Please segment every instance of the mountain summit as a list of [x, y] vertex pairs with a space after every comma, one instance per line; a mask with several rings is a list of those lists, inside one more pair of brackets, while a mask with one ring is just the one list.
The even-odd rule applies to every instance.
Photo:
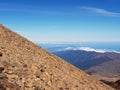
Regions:
[[16, 33], [13, 32], [7, 28], [2, 25], [0, 25], [0, 90], [115, 90], [110, 87], [98, 81], [87, 74], [81, 70], [78, 69], [70, 64], [66, 62], [60, 58], [50, 53], [26, 39]]

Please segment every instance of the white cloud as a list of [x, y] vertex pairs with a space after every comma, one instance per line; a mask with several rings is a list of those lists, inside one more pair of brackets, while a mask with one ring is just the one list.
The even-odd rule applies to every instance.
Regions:
[[88, 47], [67, 47], [65, 48], [59, 49], [56, 51], [63, 51], [76, 50], [81, 50], [89, 52], [91, 52], [104, 53], [109, 52], [120, 53], [120, 52], [116, 51], [112, 51], [100, 49], [96, 49]]
[[90, 52], [91, 51], [101, 53], [105, 53], [107, 51], [100, 49], [96, 49], [88, 47], [80, 47], [80, 50], [89, 51]]
[[107, 51], [104, 50], [91, 48], [89, 47], [67, 47], [62, 49], [56, 50], [58, 51], [62, 51], [75, 50], [81, 50], [85, 51], [92, 52], [105, 53]]
[[83, 6], [85, 7], [80, 7], [80, 8], [85, 10], [89, 12], [93, 12], [92, 13], [106, 16], [120, 16], [120, 13], [112, 12], [104, 9], [91, 7], [87, 7]]

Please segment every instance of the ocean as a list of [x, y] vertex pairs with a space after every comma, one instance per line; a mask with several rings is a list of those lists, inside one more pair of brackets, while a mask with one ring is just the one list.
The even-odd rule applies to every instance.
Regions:
[[84, 42], [80, 43], [42, 43], [36, 44], [47, 50], [50, 52], [54, 52], [54, 51], [66, 48], [70, 47], [74, 48], [81, 47], [85, 47], [99, 50], [112, 51], [120, 52], [120, 42]]

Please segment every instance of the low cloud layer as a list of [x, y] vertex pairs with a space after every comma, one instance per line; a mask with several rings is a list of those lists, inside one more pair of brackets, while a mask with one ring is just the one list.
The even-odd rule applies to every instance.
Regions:
[[63, 51], [76, 50], [81, 50], [89, 52], [93, 52], [102, 53], [109, 52], [120, 53], [120, 52], [116, 51], [112, 51], [100, 49], [96, 49], [88, 47], [67, 47], [65, 48], [59, 49], [56, 51]]

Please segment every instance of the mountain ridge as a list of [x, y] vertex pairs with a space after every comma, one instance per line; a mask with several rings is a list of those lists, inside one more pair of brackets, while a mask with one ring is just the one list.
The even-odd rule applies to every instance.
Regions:
[[74, 65], [79, 68], [85, 71], [96, 78], [100, 80], [102, 79], [105, 80], [111, 81], [115, 81], [120, 79], [120, 70], [119, 72], [120, 64], [120, 53], [109, 52], [101, 53], [93, 52], [89, 52], [81, 50], [68, 50], [66, 51], [52, 52], [56, 55], [60, 57]]

